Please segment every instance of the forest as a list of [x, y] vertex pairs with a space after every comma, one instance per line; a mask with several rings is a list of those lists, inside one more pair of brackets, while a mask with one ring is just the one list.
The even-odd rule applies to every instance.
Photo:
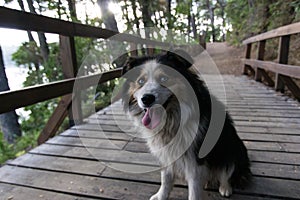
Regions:
[[[225, 42], [234, 46], [241, 46], [243, 40], [251, 36], [285, 25], [300, 21], [300, 0], [294, 0], [176, 0], [160, 0], [156, 1], [140, 0], [123, 0], [119, 1], [103, 0], [60, 0], [56, 1], [44, 0], [7, 0], [1, 1], [1, 6], [8, 7], [16, 5], [15, 9], [80, 23], [105, 28], [114, 31], [141, 34], [139, 30], [148, 27], [152, 27], [179, 35], [183, 35], [191, 42], [198, 43], [200, 38], [208, 43], [219, 42]], [[24, 108], [31, 114], [25, 119], [18, 117], [16, 112], [5, 113], [0, 115], [0, 164], [25, 152], [36, 146], [37, 137], [45, 125], [60, 99], [53, 99]], [[28, 38], [11, 56], [16, 65], [27, 69], [26, 81], [23, 83], [23, 87], [41, 84], [63, 79], [58, 42], [49, 43], [45, 34], [40, 32], [36, 33], [27, 31]], [[75, 42], [78, 67], [82, 63], [87, 52], [92, 49], [96, 50], [99, 41], [91, 39], [76, 37]], [[99, 109], [109, 104], [109, 97], [116, 82], [110, 82], [98, 91], [97, 105]], [[0, 91], [10, 90], [5, 77], [5, 65], [0, 52]], [[272, 44], [267, 47], [269, 59], [273, 59]], [[61, 129], [68, 128], [67, 119]], [[146, 32], [145, 37], [152, 38], [151, 34]]]

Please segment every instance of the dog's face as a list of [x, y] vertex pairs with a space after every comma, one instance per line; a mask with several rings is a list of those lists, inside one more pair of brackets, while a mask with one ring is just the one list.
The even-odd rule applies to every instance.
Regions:
[[191, 60], [193, 60], [189, 57], [190, 61], [188, 61], [181, 55], [171, 52], [167, 52], [166, 54], [154, 57], [130, 58], [123, 70], [126, 78], [126, 85], [124, 91], [123, 100], [127, 98], [129, 110], [133, 115], [141, 117], [141, 123], [150, 130], [154, 129], [158, 127], [164, 119], [165, 114], [171, 99], [179, 95], [173, 95], [182, 92], [184, 89], [181, 72], [179, 71], [186, 70], [192, 65]]

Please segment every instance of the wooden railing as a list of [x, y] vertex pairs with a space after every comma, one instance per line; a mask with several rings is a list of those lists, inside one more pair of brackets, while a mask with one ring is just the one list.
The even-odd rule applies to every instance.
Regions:
[[[293, 24], [287, 25], [262, 34], [246, 39], [243, 43], [246, 47], [246, 52], [243, 69], [243, 74], [253, 74], [256, 81], [264, 81], [270, 86], [274, 87], [278, 91], [284, 92], [285, 85], [299, 101], [300, 99], [300, 90], [297, 84], [291, 78], [300, 79], [300, 66], [288, 65], [289, 48], [290, 44], [290, 39], [291, 35], [295, 34], [300, 33], [300, 23], [295, 23]], [[264, 61], [264, 57], [265, 53], [266, 43], [268, 39], [273, 39], [275, 38], [279, 38], [278, 57], [276, 62]], [[258, 43], [256, 59], [251, 59], [251, 49], [254, 43]], [[275, 73], [275, 81], [269, 76], [268, 71]]]
[[76, 71], [77, 67], [74, 40], [75, 36], [106, 39], [118, 34], [115, 39], [120, 41], [129, 43], [132, 50], [131, 55], [137, 55], [136, 45], [147, 45], [148, 48], [159, 47], [168, 47], [169, 44], [145, 39], [128, 34], [124, 34], [96, 27], [56, 19], [1, 7], [0, 8], [0, 27], [5, 28], [9, 28], [30, 31], [36, 31], [59, 34], [60, 42], [60, 48], [63, 71], [65, 79], [60, 81], [53, 82], [46, 84], [29, 87], [14, 91], [0, 92], [0, 113], [4, 113], [19, 108], [30, 105], [50, 99], [58, 97], [62, 97], [55, 110], [38, 139], [39, 144], [43, 143], [49, 138], [55, 135], [55, 134], [69, 112], [69, 118], [73, 121], [82, 122], [81, 100], [72, 94], [75, 81], [78, 86], [75, 90], [83, 90], [95, 84], [100, 84], [107, 81], [121, 76], [121, 69], [118, 69], [103, 73], [76, 78]]

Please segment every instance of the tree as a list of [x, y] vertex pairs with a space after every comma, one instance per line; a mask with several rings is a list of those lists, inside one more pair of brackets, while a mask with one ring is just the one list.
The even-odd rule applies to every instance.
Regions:
[[[39, 38], [41, 54], [44, 62], [47, 62], [49, 54], [49, 48], [47, 43], [46, 40], [45, 34], [41, 32], [37, 32], [38, 34], [38, 38]], [[37, 14], [33, 5], [33, 0], [27, 0], [28, 6], [31, 13]]]
[[[14, 142], [16, 138], [21, 136], [22, 134], [19, 123], [18, 122], [18, 117], [15, 111], [10, 111], [10, 112], [2, 114], [0, 114], [0, 123], [2, 131], [4, 134], [4, 139], [9, 143], [14, 143]], [[6, 91], [10, 90], [8, 83], [8, 82], [5, 71], [5, 67], [3, 59], [2, 50], [0, 45], [0, 91]]]
[[98, 5], [100, 6], [103, 22], [105, 26], [106, 29], [112, 30], [118, 32], [119, 32], [118, 29], [116, 20], [114, 15], [109, 9], [109, 3], [112, 1], [108, 0], [97, 0]]

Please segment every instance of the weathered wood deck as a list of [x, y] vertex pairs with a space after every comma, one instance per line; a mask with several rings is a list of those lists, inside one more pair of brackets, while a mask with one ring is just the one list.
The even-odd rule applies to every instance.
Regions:
[[[158, 171], [144, 174], [135, 174], [116, 171], [104, 165], [95, 158], [90, 152], [106, 161], [113, 163], [126, 165], [130, 164], [149, 168], [157, 166], [155, 160], [147, 153], [137, 156], [127, 157], [121, 156], [120, 151], [124, 150], [136, 152], [148, 152], [144, 142], [139, 139], [135, 139], [121, 132], [112, 119], [111, 106], [88, 118], [86, 124], [74, 127], [51, 139], [46, 143], [32, 150], [28, 153], [16, 159], [11, 161], [0, 169], [0, 200], [25, 199], [140, 199], [148, 199], [159, 187], [160, 175]], [[224, 77], [226, 88], [227, 106], [235, 121], [238, 132], [248, 148], [254, 176], [252, 185], [244, 190], [235, 190], [231, 199], [253, 200], [282, 199], [300, 199], [300, 107], [298, 103], [280, 95], [260, 84], [245, 77], [236, 77], [228, 75]], [[172, 199], [187, 199], [187, 186], [178, 183], [171, 194]], [[215, 189], [206, 191], [211, 199], [222, 199]], [[116, 118], [124, 123], [128, 124], [127, 118], [120, 112]], [[105, 139], [106, 136], [116, 145], [114, 149]], [[105, 132], [105, 136], [99, 133], [99, 127], [98, 122]], [[120, 106], [116, 104], [112, 106]]]

